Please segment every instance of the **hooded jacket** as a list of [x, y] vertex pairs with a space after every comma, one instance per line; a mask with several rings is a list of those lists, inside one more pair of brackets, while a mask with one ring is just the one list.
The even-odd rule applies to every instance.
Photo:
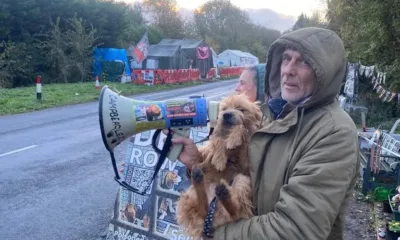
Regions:
[[317, 77], [317, 85], [315, 91], [308, 100], [297, 105], [286, 103], [281, 110], [280, 117], [276, 120], [267, 103], [261, 106], [265, 117], [263, 128], [253, 134], [249, 148], [250, 173], [255, 211], [256, 216], [225, 225], [215, 230], [214, 239], [289, 240], [333, 240], [343, 239], [343, 233], [346, 209], [355, 184], [359, 166], [358, 140], [356, 126], [350, 117], [340, 107], [335, 97], [339, 92], [347, 68], [343, 43], [336, 33], [326, 29], [314, 28], [305, 28], [284, 35], [274, 42], [269, 49], [267, 60], [264, 93], [269, 98], [276, 98], [280, 96], [280, 68], [282, 52], [287, 48], [299, 51], [315, 72]]
[[264, 91], [265, 83], [265, 68], [266, 64], [257, 64], [255, 67], [256, 73], [257, 91], [256, 97], [256, 101], [257, 101], [262, 104], [263, 103], [265, 102], [265, 95]]

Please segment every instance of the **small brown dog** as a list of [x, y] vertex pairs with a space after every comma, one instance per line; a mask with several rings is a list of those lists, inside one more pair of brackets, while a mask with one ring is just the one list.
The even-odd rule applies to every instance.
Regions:
[[192, 184], [180, 197], [177, 204], [177, 223], [184, 228], [187, 235], [195, 239], [199, 239], [203, 236], [211, 237], [214, 228], [243, 218], [248, 218], [252, 216], [252, 197], [251, 184], [249, 176], [248, 147], [251, 135], [260, 128], [262, 115], [258, 103], [253, 103], [249, 101], [245, 95], [232, 95], [225, 98], [220, 102], [219, 113], [216, 127], [207, 144], [199, 148], [200, 155], [198, 161], [193, 167], [191, 175], [192, 180]]

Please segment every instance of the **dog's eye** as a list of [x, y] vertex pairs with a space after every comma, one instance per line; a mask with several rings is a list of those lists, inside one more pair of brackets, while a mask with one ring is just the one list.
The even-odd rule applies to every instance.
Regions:
[[245, 110], [241, 108], [238, 108], [239, 111], [244, 112], [245, 112]]

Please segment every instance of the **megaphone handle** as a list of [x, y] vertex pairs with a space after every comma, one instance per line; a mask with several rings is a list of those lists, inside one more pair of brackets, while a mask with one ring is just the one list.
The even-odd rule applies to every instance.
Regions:
[[[177, 160], [183, 148], [183, 144], [174, 144], [167, 156], [169, 160], [173, 162]], [[180, 136], [185, 137], [189, 137], [190, 135], [190, 128], [182, 128], [178, 129], [173, 129], [174, 131], [173, 138], [176, 137]]]

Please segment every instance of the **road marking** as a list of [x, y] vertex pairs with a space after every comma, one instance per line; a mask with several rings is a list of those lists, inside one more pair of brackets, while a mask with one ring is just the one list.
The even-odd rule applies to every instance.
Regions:
[[30, 149], [37, 147], [39, 145], [32, 145], [30, 146], [18, 149], [8, 152], [1, 154], [0, 153], [0, 157], [2, 157], [16, 153]]

